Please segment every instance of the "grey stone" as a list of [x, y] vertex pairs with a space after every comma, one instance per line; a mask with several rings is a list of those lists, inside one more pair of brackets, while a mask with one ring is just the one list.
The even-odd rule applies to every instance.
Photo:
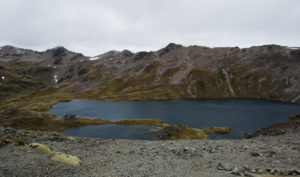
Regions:
[[197, 150], [196, 149], [192, 147], [184, 147], [184, 152], [188, 152], [193, 153]]
[[259, 157], [263, 155], [260, 153], [255, 152], [251, 152], [250, 155], [253, 157]]
[[247, 177], [257, 177], [255, 175], [247, 172], [244, 172], [244, 176]]
[[259, 174], [261, 174], [265, 171], [262, 169], [256, 169], [256, 172]]
[[279, 175], [280, 174], [280, 170], [276, 168], [273, 169], [269, 172], [274, 175]]
[[250, 166], [245, 165], [242, 167], [242, 171], [249, 171], [252, 170], [248, 167]]
[[236, 167], [235, 166], [231, 172], [231, 174], [238, 175], [239, 175], [239, 169]]
[[230, 171], [233, 169], [230, 167], [229, 166], [226, 162], [226, 164], [218, 163], [217, 168], [217, 169], [221, 170]]

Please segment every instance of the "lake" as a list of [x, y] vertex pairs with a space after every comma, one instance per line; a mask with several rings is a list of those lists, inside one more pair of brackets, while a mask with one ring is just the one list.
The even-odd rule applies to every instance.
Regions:
[[[281, 122], [287, 119], [289, 115], [300, 112], [300, 105], [275, 101], [242, 99], [210, 99], [188, 100], [149, 101], [120, 101], [114, 102], [80, 99], [76, 99], [69, 102], [61, 102], [53, 106], [53, 108], [46, 112], [63, 117], [70, 114], [95, 118], [101, 118], [107, 120], [119, 120], [125, 118], [157, 118], [168, 124], [183, 124], [192, 127], [202, 129], [214, 126], [227, 126], [231, 128], [231, 133], [224, 135], [209, 135], [209, 139], [241, 139], [244, 132], [252, 132], [264, 127], [272, 123]], [[109, 125], [108, 125], [93, 125], [80, 127], [70, 128], [62, 133], [74, 136], [79, 136], [103, 138], [138, 139], [151, 140], [156, 139], [155, 135], [143, 134], [146, 132], [150, 132], [157, 129], [156, 127], [146, 126]]]

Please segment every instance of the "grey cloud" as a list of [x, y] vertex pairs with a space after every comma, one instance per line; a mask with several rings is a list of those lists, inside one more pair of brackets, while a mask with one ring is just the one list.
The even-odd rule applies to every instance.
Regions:
[[53, 0], [49, 1], [43, 0], [1, 0], [0, 5], [0, 45], [10, 44], [26, 48], [32, 48], [38, 50], [44, 50], [61, 44], [71, 50], [83, 53], [92, 56], [111, 50], [119, 50], [128, 49], [133, 51], [150, 50], [156, 50], [172, 42], [180, 43], [184, 45], [204, 45], [212, 47], [217, 46], [234, 46], [247, 47], [253, 45], [258, 45], [274, 43], [282, 45], [295, 46], [300, 46], [300, 26], [298, 22], [300, 18], [300, 1], [296, 0], [162, 0], [130, 0], [126, 1], [108, 0]]

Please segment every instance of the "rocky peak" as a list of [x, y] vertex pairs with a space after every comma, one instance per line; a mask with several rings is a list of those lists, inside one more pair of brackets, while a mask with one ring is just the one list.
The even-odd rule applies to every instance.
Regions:
[[9, 45], [5, 45], [5, 46], [0, 47], [1, 51], [5, 53], [16, 54], [20, 55], [18, 54], [25, 52], [25, 51], [29, 51], [31, 50], [21, 49], [23, 48], [18, 48], [14, 46]]
[[142, 51], [144, 52], [139, 52], [134, 55], [133, 60], [134, 61], [136, 61], [144, 59], [147, 57], [149, 57], [153, 56], [153, 53], [151, 52], [146, 52]]
[[120, 53], [123, 57], [130, 57], [134, 55], [135, 54], [130, 51], [126, 49], [124, 50]]
[[2, 46], [1, 49], [3, 50], [10, 51], [18, 49], [17, 48], [13, 46], [9, 45], [4, 45], [6, 46]]
[[68, 51], [67, 49], [62, 46], [58, 46], [58, 47], [53, 48], [46, 51], [47, 52], [51, 52], [53, 57], [61, 57], [66, 56], [66, 55]]
[[177, 49], [183, 47], [182, 45], [173, 43], [169, 43], [166, 47], [161, 49], [157, 52], [161, 53], [159, 55], [161, 56], [175, 49]]
[[184, 47], [182, 45], [173, 43], [169, 43], [165, 48], [166, 49], [173, 50], [174, 49]]
[[113, 50], [99, 55], [95, 57], [98, 57], [98, 59], [111, 59], [115, 57], [119, 54], [120, 54], [120, 52], [115, 50]]

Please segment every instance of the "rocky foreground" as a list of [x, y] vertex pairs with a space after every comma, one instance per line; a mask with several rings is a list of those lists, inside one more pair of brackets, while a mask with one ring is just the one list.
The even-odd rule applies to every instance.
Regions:
[[[243, 176], [263, 176], [282, 175], [280, 176], [300, 175], [300, 132], [298, 131], [276, 136], [262, 136], [251, 139], [233, 140], [204, 140], [150, 141], [122, 140], [69, 137], [59, 133], [53, 132], [42, 132], [22, 130], [0, 127], [0, 134], [2, 137], [2, 142], [0, 146], [0, 176], [56, 176], [70, 177], [91, 176], [203, 176], [234, 176], [238, 175]], [[53, 159], [53, 155], [47, 154], [49, 152], [41, 151], [30, 143], [39, 143], [48, 146], [50, 151], [63, 153], [70, 157], [77, 156], [80, 160], [80, 165], [72, 164], [74, 165], [65, 164]], [[7, 137], [7, 141], [3, 141], [3, 137]]]

